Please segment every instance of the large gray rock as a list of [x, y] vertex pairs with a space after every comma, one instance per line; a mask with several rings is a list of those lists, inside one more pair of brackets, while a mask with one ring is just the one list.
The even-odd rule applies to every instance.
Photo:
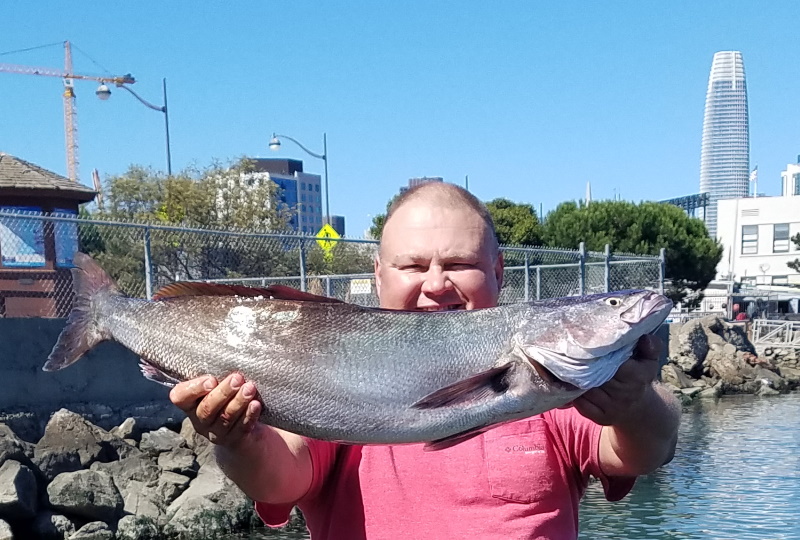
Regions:
[[661, 374], [661, 379], [664, 383], [668, 383], [679, 389], [692, 387], [694, 381], [675, 365], [668, 363], [662, 367]]
[[35, 447], [33, 460], [47, 479], [51, 480], [61, 473], [74, 471], [86, 468], [95, 461], [105, 462], [115, 460], [136, 450], [121, 439], [90, 423], [79, 415], [66, 409], [62, 409], [53, 414], [45, 429], [45, 433]]
[[128, 417], [120, 425], [111, 429], [110, 433], [123, 439], [131, 439], [136, 441], [140, 441], [143, 432], [146, 431], [142, 426], [142, 422], [136, 418]]
[[33, 454], [33, 445], [22, 440], [14, 433], [10, 427], [0, 422], [0, 464], [8, 460], [14, 460], [23, 463], [30, 464], [30, 458]]
[[177, 448], [171, 451], [161, 453], [158, 457], [158, 465], [162, 470], [176, 473], [193, 478], [196, 476], [199, 467], [194, 454], [189, 448]]
[[100, 471], [83, 470], [59, 474], [48, 486], [47, 489], [50, 505], [55, 509], [69, 514], [73, 514], [91, 520], [97, 520], [112, 523], [120, 516], [124, 503], [122, 496], [110, 476]]
[[134, 480], [131, 480], [121, 494], [124, 500], [124, 505], [123, 509], [125, 513], [149, 518], [156, 522], [160, 522], [164, 514], [164, 509], [165, 503], [160, 497], [158, 491], [148, 484]]
[[181, 494], [187, 489], [190, 484], [190, 478], [173, 472], [165, 471], [158, 480], [156, 491], [160, 499], [164, 501], [165, 505], [168, 506]]
[[187, 441], [179, 434], [167, 428], [163, 427], [155, 431], [148, 432], [143, 434], [139, 447], [141, 451], [145, 452], [151, 455], [157, 455], [163, 452], [167, 452], [187, 445]]
[[0, 540], [14, 540], [14, 536], [11, 529], [10, 524], [0, 518]]
[[195, 454], [199, 466], [203, 466], [210, 461], [215, 461], [214, 452], [214, 445], [205, 437], [196, 432], [190, 420], [187, 418], [182, 422], [180, 434], [187, 440], [187, 445]]
[[0, 517], [14, 520], [31, 518], [35, 516], [37, 508], [37, 485], [35, 474], [27, 467], [14, 460], [8, 460], [0, 466]]
[[193, 480], [188, 489], [167, 507], [168, 524], [166, 529], [170, 534], [198, 535], [203, 531], [227, 531], [237, 529], [249, 523], [253, 513], [252, 503], [224, 474], [216, 464], [208, 464], [199, 470], [197, 478]]
[[103, 472], [111, 476], [118, 489], [124, 490], [129, 482], [133, 480], [149, 484], [153, 484], [159, 479], [160, 469], [151, 459], [142, 454], [115, 461], [107, 463], [93, 463], [90, 469]]
[[114, 534], [107, 523], [100, 521], [95, 521], [86, 524], [70, 536], [69, 535], [69, 540], [114, 540]]
[[144, 516], [130, 515], [126, 515], [118, 522], [116, 536], [117, 540], [156, 540], [161, 538], [159, 526], [153, 519]]
[[744, 326], [736, 324], [732, 324], [718, 317], [708, 318], [703, 320], [709, 332], [718, 335], [724, 342], [733, 346], [735, 350], [755, 353], [755, 348], [748, 338]]
[[701, 319], [695, 319], [689, 321], [682, 326], [678, 332], [676, 339], [670, 341], [670, 356], [680, 369], [686, 373], [694, 374], [702, 364], [708, 352], [708, 337], [703, 327]]
[[55, 513], [50, 510], [46, 510], [37, 514], [31, 525], [31, 529], [36, 539], [41, 540], [61, 540], [73, 534], [76, 530], [75, 524], [70, 519], [63, 515]]

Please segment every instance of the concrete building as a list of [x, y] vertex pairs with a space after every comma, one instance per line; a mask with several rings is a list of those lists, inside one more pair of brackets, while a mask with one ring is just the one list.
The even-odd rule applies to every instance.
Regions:
[[739, 282], [746, 286], [793, 285], [800, 286], [800, 273], [789, 268], [786, 263], [800, 258], [800, 251], [790, 238], [800, 233], [800, 196], [782, 196], [778, 197], [754, 197], [720, 200], [718, 204], [717, 235], [724, 248], [723, 256], [717, 268], [717, 278]]
[[800, 156], [799, 154], [797, 164], [788, 164], [786, 170], [781, 172], [782, 184], [782, 196], [786, 197], [793, 196], [800, 196]]
[[443, 177], [417, 177], [409, 179], [407, 186], [402, 186], [400, 189], [400, 194], [415, 186], [427, 183], [434, 182], [443, 182]]
[[323, 225], [323, 214], [321, 192], [321, 176], [303, 172], [303, 160], [276, 158], [252, 158], [254, 168], [253, 177], [262, 181], [270, 180], [276, 183], [280, 189], [279, 198], [282, 204], [292, 212], [289, 224], [293, 230], [306, 234], [316, 234]]
[[705, 212], [704, 219], [711, 238], [718, 237], [718, 200], [747, 197], [749, 190], [749, 118], [746, 82], [742, 54], [738, 51], [723, 51], [715, 53], [708, 82], [703, 125], [701, 154], [700, 193], [709, 193], [709, 203]]

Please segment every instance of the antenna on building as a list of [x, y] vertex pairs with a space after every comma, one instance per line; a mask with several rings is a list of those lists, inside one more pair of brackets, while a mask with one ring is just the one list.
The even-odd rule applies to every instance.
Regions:
[[468, 192], [469, 190], [469, 179], [468, 175], [465, 175], [465, 188]]
[[586, 186], [585, 201], [586, 205], [588, 206], [591, 202], [592, 199], [591, 194], [591, 187], [590, 182], [587, 182]]

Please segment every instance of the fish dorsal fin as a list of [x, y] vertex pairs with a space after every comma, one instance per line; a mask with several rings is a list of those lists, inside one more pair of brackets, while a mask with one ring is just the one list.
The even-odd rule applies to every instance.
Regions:
[[342, 302], [339, 300], [303, 292], [286, 286], [278, 285], [273, 285], [266, 287], [253, 287], [218, 283], [196, 282], [175, 282], [159, 289], [153, 296], [153, 300], [163, 300], [171, 298], [190, 296], [228, 296], [251, 297], [261, 297], [272, 299], [333, 303]]
[[496, 396], [505, 392], [509, 388], [505, 376], [514, 364], [508, 363], [501, 366], [495, 367], [440, 389], [426, 396], [414, 403], [412, 407], [419, 409], [430, 409], [477, 401]]

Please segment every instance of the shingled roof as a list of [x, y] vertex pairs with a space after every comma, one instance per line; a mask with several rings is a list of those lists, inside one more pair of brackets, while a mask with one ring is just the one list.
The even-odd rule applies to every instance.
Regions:
[[96, 194], [94, 190], [60, 175], [14, 156], [0, 152], [0, 193], [5, 194], [19, 193], [34, 194], [76, 200], [83, 202], [91, 201]]

